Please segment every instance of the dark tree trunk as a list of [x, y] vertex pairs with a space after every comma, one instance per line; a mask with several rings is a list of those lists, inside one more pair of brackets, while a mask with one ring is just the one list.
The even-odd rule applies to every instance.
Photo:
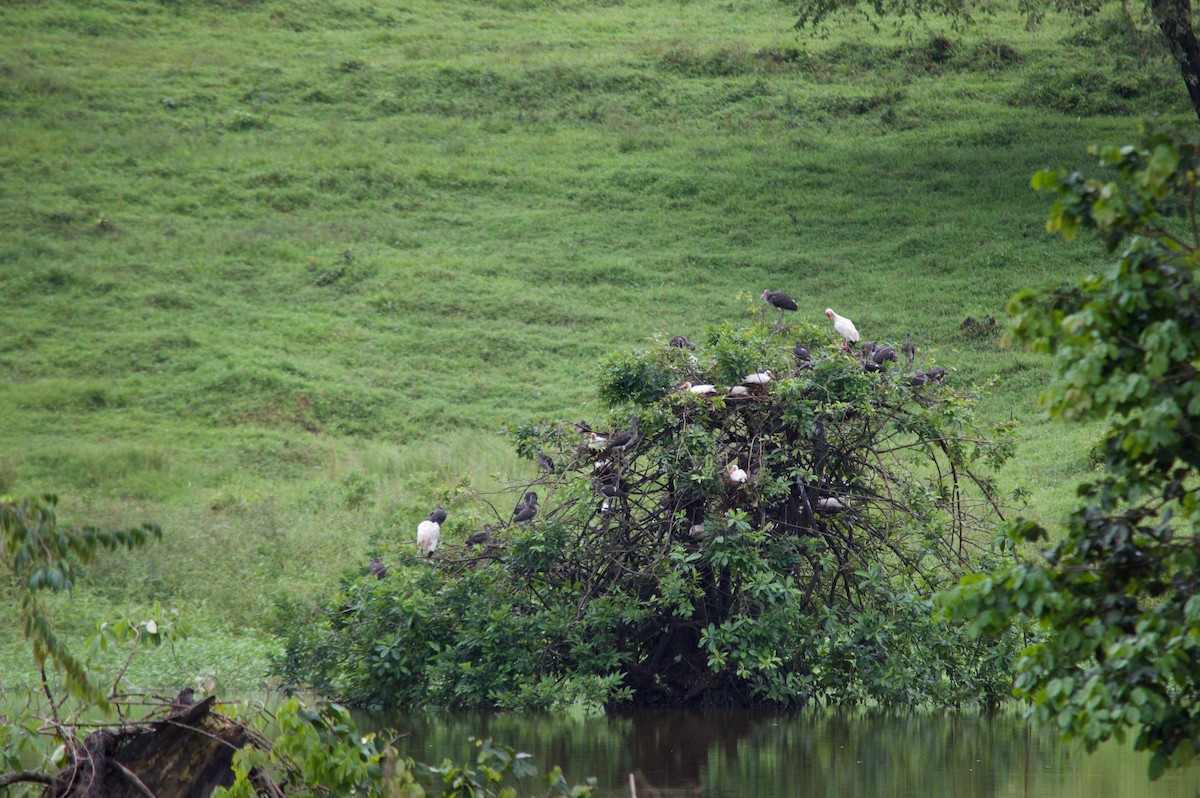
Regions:
[[1171, 50], [1173, 56], [1181, 71], [1194, 110], [1200, 120], [1200, 48], [1192, 22], [1192, 5], [1190, 0], [1152, 0], [1151, 5], [1152, 12], [1159, 27]]

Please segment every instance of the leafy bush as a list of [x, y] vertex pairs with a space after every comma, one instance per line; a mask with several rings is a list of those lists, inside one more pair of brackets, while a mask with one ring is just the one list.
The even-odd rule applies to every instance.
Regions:
[[[541, 480], [542, 504], [533, 524], [505, 525], [506, 499], [486, 544], [474, 549], [444, 539], [435, 559], [410, 561], [383, 578], [349, 577], [338, 596], [315, 608], [286, 608], [281, 626], [287, 647], [275, 665], [286, 681], [363, 705], [430, 704], [468, 708], [617, 704], [802, 705], [813, 701], [951, 704], [998, 701], [1006, 694], [1010, 642], [992, 646], [935, 621], [930, 596], [967, 573], [998, 562], [989, 534], [1002, 514], [995, 486], [980, 474], [1003, 461], [1011, 450], [1002, 428], [993, 442], [976, 426], [969, 400], [935, 381], [921, 380], [899, 366], [869, 373], [859, 359], [829, 346], [792, 368], [792, 345], [764, 323], [746, 329], [718, 328], [707, 337], [709, 354], [666, 348], [608, 358], [601, 367], [601, 393], [613, 408], [609, 429], [628, 430], [631, 415], [638, 421], [639, 437], [622, 450], [580, 435], [572, 422], [525, 424], [514, 430], [517, 453], [532, 459], [540, 450], [551, 455], [558, 469]], [[726, 388], [769, 366], [777, 379], [735, 395]], [[717, 385], [705, 396], [677, 387], [686, 380]], [[451, 512], [478, 515], [486, 496], [473, 509], [460, 501]], [[746, 472], [743, 483], [730, 479], [734, 462]]]

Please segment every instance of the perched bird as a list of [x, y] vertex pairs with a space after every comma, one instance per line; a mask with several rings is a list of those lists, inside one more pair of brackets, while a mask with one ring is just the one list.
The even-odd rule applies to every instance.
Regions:
[[536, 516], [538, 511], [537, 500], [537, 494], [533, 492], [527, 492], [521, 504], [519, 504], [514, 512], [512, 519], [512, 523], [526, 523], [532, 520]]
[[607, 438], [604, 437], [593, 431], [588, 433], [587, 432], [588, 441], [588, 445], [593, 448], [602, 448], [606, 446], [608, 442]]
[[696, 540], [703, 540], [707, 535], [707, 531], [702, 524], [693, 524], [689, 530], [689, 536]]
[[824, 497], [817, 500], [814, 506], [818, 511], [831, 514], [841, 512], [849, 509], [849, 504], [837, 497]]
[[899, 362], [893, 346], [884, 346], [875, 349], [871, 357], [874, 362], [881, 366], [886, 362]]
[[688, 340], [685, 336], [675, 336], [669, 341], [669, 346], [691, 350], [695, 350], [696, 349], [695, 345]]
[[447, 515], [447, 511], [440, 505], [430, 512], [429, 520], [434, 522], [439, 525], [445, 522]]
[[849, 350], [850, 344], [859, 342], [860, 337], [859, 333], [851, 320], [836, 313], [831, 309], [827, 308], [824, 313], [833, 323], [834, 330], [843, 338], [843, 349]]
[[738, 462], [735, 460], [728, 465], [726, 471], [726, 478], [732, 484], [742, 484], [746, 482], [748, 478], [747, 472], [739, 467]]
[[747, 396], [749, 392], [747, 387], [744, 385], [740, 385], [731, 387], [728, 395], [731, 397], [738, 397]]
[[766, 386], [774, 378], [774, 374], [769, 369], [763, 372], [750, 374], [743, 378], [742, 383], [746, 385]]
[[612, 435], [608, 441], [608, 445], [611, 449], [623, 452], [633, 445], [639, 440], [638, 421], [635, 415], [632, 419], [632, 429]]
[[911, 379], [911, 384], [915, 387], [919, 387], [929, 383], [940, 383], [946, 373], [946, 367], [936, 367], [924, 371], [915, 373]]
[[716, 393], [716, 386], [711, 384], [706, 384], [694, 385], [689, 382], [685, 382], [680, 385], [680, 390], [686, 390], [691, 393], [697, 395], [711, 395]]
[[911, 366], [914, 359], [916, 350], [912, 342], [912, 336], [910, 331], [906, 335], [905, 341], [902, 347], [902, 351], [906, 358], [906, 366]]
[[863, 359], [871, 358], [876, 348], [876, 341], [867, 341], [861, 344], [861, 352]]
[[782, 326], [783, 311], [798, 311], [797, 303], [787, 294], [783, 292], [772, 291], [768, 289], [763, 291], [762, 299], [774, 307], [779, 311], [779, 317], [777, 323], [777, 327]]
[[793, 350], [796, 361], [798, 367], [803, 368], [807, 367], [811, 365], [811, 355], [808, 348], [797, 342]]
[[489, 526], [485, 525], [484, 529], [469, 536], [465, 542], [465, 546], [469, 548], [475, 545], [484, 544], [491, 540], [491, 529]]
[[195, 705], [194, 688], [189, 686], [182, 689], [171, 702], [171, 712], [173, 713], [181, 711]]
[[553, 460], [543, 452], [539, 451], [536, 456], [536, 459], [538, 466], [548, 473], [553, 474], [555, 470]]
[[591, 427], [585, 422], [582, 421], [574, 423], [574, 427], [577, 433], [585, 436], [591, 434], [593, 431]]
[[417, 532], [417, 546], [419, 550], [425, 551], [427, 557], [432, 557], [437, 547], [440, 536], [440, 524], [432, 520], [424, 520], [418, 525]]
[[388, 572], [388, 568], [382, 561], [380, 557], [377, 555], [371, 560], [369, 573], [376, 578], [380, 580], [384, 579]]

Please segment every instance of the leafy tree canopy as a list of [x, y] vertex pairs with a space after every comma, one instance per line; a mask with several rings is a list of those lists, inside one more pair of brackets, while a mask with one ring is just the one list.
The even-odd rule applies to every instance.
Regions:
[[[462, 491], [447, 502], [450, 515], [434, 558], [414, 558], [408, 541], [385, 577], [366, 574], [347, 580], [338, 596], [313, 612], [291, 607], [282, 624], [287, 647], [278, 664], [285, 679], [356, 704], [433, 704], [462, 707], [545, 707], [568, 703], [662, 705], [799, 705], [814, 701], [951, 704], [996, 701], [1008, 693], [1008, 648], [971, 640], [961, 628], [937, 625], [930, 596], [973, 570], [1000, 561], [992, 542], [1001, 503], [987, 472], [1010, 454], [1009, 429], [980, 430], [969, 397], [939, 382], [946, 369], [920, 370], [884, 360], [879, 369], [833, 344], [829, 328], [803, 325], [787, 333], [759, 324], [713, 328], [697, 353], [667, 346], [612, 356], [600, 364], [600, 395], [613, 410], [604, 423], [543, 422], [512, 430], [518, 452], [527, 459], [549, 454], [555, 470], [496, 498]], [[528, 524], [510, 524], [513, 503], [529, 490], [539, 494], [538, 515]], [[618, 448], [616, 433], [635, 429], [638, 437]], [[745, 378], [769, 371], [773, 378], [763, 386]], [[468, 547], [465, 538], [485, 532], [487, 541]], [[796, 342], [812, 351], [793, 354]]]
[[[1200, 134], [1147, 128], [1137, 145], [1092, 150], [1101, 165], [1120, 176], [1115, 182], [1087, 177], [1078, 172], [1042, 171], [1033, 177], [1033, 187], [1057, 194], [1047, 229], [1072, 240], [1081, 230], [1094, 231], [1120, 259], [1102, 273], [1088, 275], [1075, 286], [1045, 293], [1021, 292], [1011, 302], [1014, 338], [1039, 350], [1058, 353], [1057, 378], [1042, 397], [1053, 416], [1066, 420], [1109, 418], [1102, 445], [1105, 466], [1094, 480], [1080, 487], [1081, 502], [1068, 521], [1065, 537], [1045, 553], [1044, 561], [1022, 563], [982, 576], [969, 576], [946, 600], [951, 617], [972, 620], [974, 630], [1004, 633], [1011, 618], [1034, 619], [1051, 634], [1021, 653], [1017, 662], [1016, 693], [1033, 700], [1033, 713], [1068, 738], [1081, 737], [1089, 748], [1131, 729], [1137, 731], [1136, 748], [1152, 751], [1151, 776], [1192, 759], [1200, 742], [1200, 539], [1200, 378], [1200, 289], [1197, 285], [1200, 221], [1197, 217], [1197, 184], [1200, 177]], [[1044, 528], [1026, 521], [1013, 527], [1013, 540], [1046, 540]]]

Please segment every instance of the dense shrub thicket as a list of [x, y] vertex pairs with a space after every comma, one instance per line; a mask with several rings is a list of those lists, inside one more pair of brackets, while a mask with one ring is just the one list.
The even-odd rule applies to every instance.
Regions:
[[[761, 324], [711, 329], [698, 352], [668, 346], [610, 357], [601, 364], [600, 395], [612, 409], [606, 425], [567, 421], [535, 423], [512, 430], [518, 452], [531, 459], [545, 452], [557, 466], [502, 500], [463, 493], [449, 505], [452, 519], [433, 558], [414, 558], [407, 540], [385, 579], [366, 574], [346, 580], [340, 593], [318, 608], [289, 607], [284, 614], [285, 651], [276, 664], [284, 679], [360, 705], [435, 704], [459, 707], [548, 707], [566, 703], [660, 705], [804, 705], [812, 701], [951, 704], [997, 701], [1007, 693], [1012, 640], [986, 644], [935, 620], [930, 595], [1003, 556], [993, 540], [1002, 505], [986, 472], [1009, 456], [1010, 429], [979, 429], [968, 397], [902, 358], [879, 369], [830, 343], [830, 330], [804, 325], [784, 329]], [[539, 514], [528, 524], [508, 524], [509, 503], [530, 489], [540, 493]], [[490, 539], [471, 548], [462, 543], [488, 513]], [[621, 450], [610, 439], [636, 422], [637, 438]], [[769, 371], [773, 377], [767, 385], [743, 385], [747, 375]], [[714, 386], [704, 394], [680, 386]], [[745, 481], [730, 478], [735, 462]]]

